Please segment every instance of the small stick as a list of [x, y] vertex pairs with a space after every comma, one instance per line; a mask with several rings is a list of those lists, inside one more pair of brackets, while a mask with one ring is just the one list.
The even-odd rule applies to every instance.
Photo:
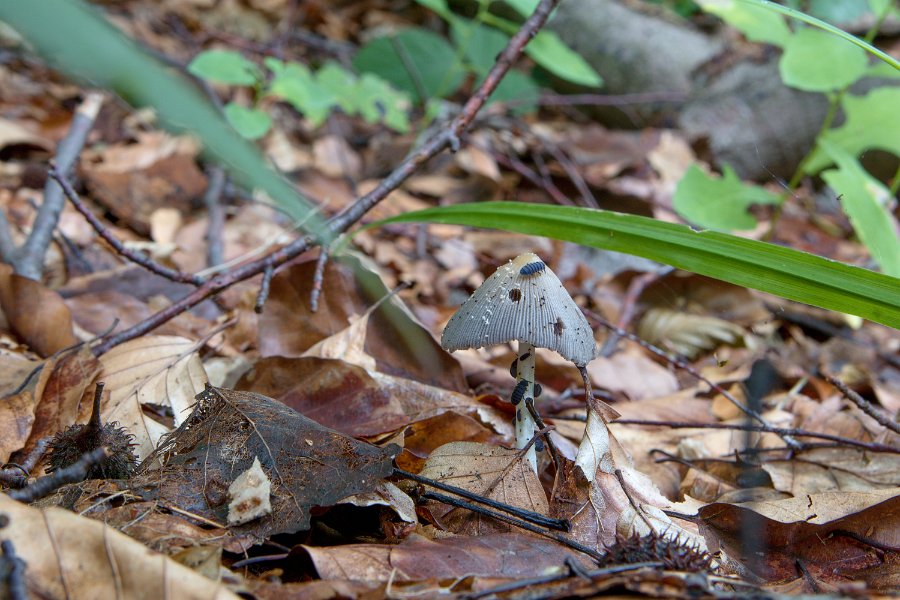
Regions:
[[201, 277], [181, 272], [162, 265], [141, 252], [134, 251], [128, 248], [110, 232], [83, 202], [66, 177], [56, 167], [51, 167], [48, 172], [50, 177], [58, 183], [65, 195], [73, 205], [85, 218], [101, 238], [105, 240], [117, 253], [132, 262], [154, 273], [172, 281], [192, 284], [198, 286], [203, 284], [205, 280]]
[[526, 398], [525, 402], [528, 409], [536, 423], [539, 430], [535, 436], [540, 435], [544, 440], [552, 457], [558, 471], [562, 463], [562, 460], [558, 449], [550, 436], [550, 432], [556, 427], [546, 425], [534, 407], [534, 402], [532, 398]]
[[0, 548], [4, 557], [10, 564], [7, 574], [6, 588], [9, 600], [28, 600], [29, 596], [26, 583], [25, 572], [27, 566], [25, 562], [17, 556], [12, 540], [7, 539], [0, 542]]
[[707, 384], [715, 391], [720, 394], [746, 415], [766, 427], [772, 432], [780, 435], [787, 445], [797, 450], [801, 450], [801, 444], [792, 438], [789, 434], [779, 433], [774, 430], [781, 428], [771, 427], [759, 413], [741, 403], [729, 392], [704, 376], [692, 366], [633, 334], [615, 326], [593, 312], [583, 309], [584, 313], [596, 322], [619, 335], [635, 342], [668, 362], [676, 367], [684, 370], [699, 380]]
[[406, 479], [463, 497], [470, 500], [516, 516], [524, 520], [552, 529], [563, 531], [569, 531], [570, 526], [568, 521], [561, 519], [554, 519], [536, 512], [502, 503], [464, 489], [395, 468], [392, 474]]
[[425, 492], [421, 498], [435, 500], [453, 506], [466, 509], [480, 515], [490, 517], [512, 525], [557, 541], [589, 556], [599, 562], [603, 559], [603, 554], [597, 551], [561, 534], [543, 529], [526, 521], [514, 518], [508, 515], [498, 512], [455, 498], [433, 492]]
[[11, 499], [26, 503], [31, 503], [52, 493], [66, 484], [83, 481], [92, 467], [107, 459], [111, 455], [106, 447], [99, 447], [85, 454], [77, 461], [67, 467], [58, 470], [49, 475], [39, 478], [26, 487], [18, 490], [11, 490], [7, 494]]
[[850, 388], [841, 380], [836, 376], [823, 372], [825, 379], [839, 390], [843, 396], [852, 402], [860, 409], [869, 416], [884, 427], [896, 433], [900, 434], [900, 424], [890, 419], [882, 412], [877, 409], [859, 394]]
[[211, 166], [208, 170], [208, 185], [204, 197], [204, 203], [207, 209], [208, 220], [207, 231], [207, 267], [214, 267], [224, 262], [224, 246], [223, 235], [225, 224], [225, 212], [221, 196], [227, 180], [224, 169], [218, 166]]
[[312, 288], [310, 296], [310, 308], [312, 312], [317, 312], [319, 300], [322, 290], [324, 279], [324, 273], [329, 256], [329, 248], [323, 245], [320, 249], [315, 268], [313, 279]]
[[270, 265], [264, 270], [259, 292], [255, 304], [254, 309], [255, 313], [260, 314], [262, 313], [264, 305], [267, 300], [270, 290], [271, 281], [273, 277], [275, 268]]

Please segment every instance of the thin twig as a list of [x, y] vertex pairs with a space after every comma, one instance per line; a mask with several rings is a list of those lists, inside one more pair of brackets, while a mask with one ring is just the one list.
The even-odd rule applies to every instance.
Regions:
[[99, 447], [85, 454], [77, 461], [67, 467], [58, 470], [49, 475], [39, 478], [26, 487], [19, 490], [12, 490], [7, 493], [10, 498], [25, 503], [31, 503], [52, 493], [66, 484], [83, 481], [92, 467], [107, 459], [110, 455], [109, 449], [105, 447]]
[[260, 285], [260, 289], [258, 293], [254, 308], [255, 313], [261, 314], [270, 292], [271, 282], [274, 275], [275, 267], [273, 266], [268, 266], [263, 272], [263, 276]]
[[529, 522], [515, 518], [500, 512], [495, 511], [455, 498], [433, 492], [425, 492], [421, 497], [425, 499], [430, 499], [468, 510], [480, 515], [490, 517], [506, 523], [549, 538], [559, 542], [566, 546], [583, 553], [598, 561], [603, 560], [603, 554], [595, 549], [586, 546], [566, 536], [552, 531], [548, 531]]
[[12, 487], [21, 487], [25, 485], [30, 474], [38, 462], [44, 455], [51, 441], [51, 437], [46, 437], [39, 440], [21, 463], [7, 463], [0, 471], [0, 480], [6, 483]]
[[98, 235], [108, 243], [119, 254], [128, 260], [154, 273], [172, 281], [197, 285], [201, 285], [205, 280], [195, 275], [184, 273], [161, 265], [145, 254], [131, 250], [113, 235], [83, 202], [66, 177], [55, 167], [51, 167], [48, 172], [51, 179], [55, 181], [76, 209], [82, 214]]
[[[647, 272], [633, 278], [629, 284], [624, 298], [622, 302], [619, 318], [616, 325], [619, 329], [625, 330], [633, 318], [636, 308], [638, 299], [646, 288], [650, 284], [660, 278], [664, 273], [657, 272]], [[620, 337], [615, 331], [611, 331], [598, 353], [598, 358], [610, 356], [614, 350], [620, 338]], [[668, 267], [665, 272], [668, 273], [675, 269]]]
[[687, 372], [699, 380], [709, 385], [711, 389], [720, 394], [747, 416], [768, 428], [767, 430], [781, 436], [787, 445], [797, 450], [801, 449], [801, 444], [791, 438], [790, 434], [778, 433], [776, 428], [772, 427], [758, 412], [740, 402], [729, 392], [703, 375], [696, 369], [684, 361], [645, 341], [638, 336], [617, 327], [591, 311], [582, 309], [585, 314], [596, 322], [619, 335], [635, 342], [675, 366]]
[[[754, 425], [746, 423], [735, 424], [717, 423], [695, 423], [630, 419], [618, 419], [615, 424], [620, 425], [659, 426], [677, 429], [693, 428], [702, 429], [722, 429], [770, 433], [781, 436], [798, 437], [807, 437], [832, 441], [846, 446], [850, 446], [874, 452], [900, 454], [900, 448], [874, 442], [864, 442], [829, 434], [813, 432], [802, 429], [776, 427], [769, 425]], [[789, 445], [790, 450], [799, 451], [807, 449], [805, 445], [801, 443], [798, 448]]]
[[560, 470], [562, 463], [562, 459], [559, 451], [552, 439], [549, 433], [556, 428], [547, 425], [540, 416], [534, 405], [534, 400], [531, 398], [526, 398], [524, 402], [532, 416], [539, 429], [535, 436], [539, 435], [542, 436], [549, 450], [557, 470]]
[[310, 308], [311, 312], [317, 312], [319, 300], [322, 290], [324, 279], [324, 273], [329, 256], [329, 247], [322, 245], [320, 249], [319, 255], [317, 259], [312, 284], [312, 289], [310, 295]]
[[[502, 594], [519, 590], [525, 590], [529, 592], [526, 597], [566, 597], [566, 590], [562, 590], [562, 594], [558, 595], [550, 593], [536, 595], [531, 593], [536, 586], [560, 582], [576, 577], [593, 581], [602, 577], [622, 573], [639, 570], [645, 568], [659, 568], [665, 565], [661, 562], [642, 562], [615, 566], [592, 570], [577, 571], [570, 566], [571, 572], [557, 574], [525, 579], [518, 579], [514, 581], [502, 584], [463, 596], [463, 600], [476, 600], [486, 597], [498, 597]], [[598, 589], [597, 594], [602, 593]]]
[[27, 566], [24, 560], [17, 556], [12, 540], [7, 539], [0, 542], [0, 550], [2, 550], [3, 556], [9, 564], [6, 580], [6, 591], [8, 600], [28, 600], [29, 596], [26, 582], [25, 571]]
[[[545, 22], [560, 0], [542, 0], [535, 11], [512, 38], [476, 92], [466, 103], [460, 112], [446, 128], [436, 133], [407, 158], [372, 190], [329, 220], [326, 225], [332, 235], [345, 232], [429, 160], [458, 141], [460, 136], [470, 125], [481, 108], [528, 43]], [[104, 337], [92, 349], [95, 355], [101, 355], [121, 343], [144, 335], [187, 310], [236, 283], [283, 264], [305, 252], [316, 243], [313, 236], [307, 235], [257, 260], [246, 263], [212, 278], [169, 306], [128, 329]]]
[[496, 501], [492, 499], [461, 488], [399, 469], [394, 468], [393, 475], [454, 494], [475, 502], [483, 504], [497, 510], [509, 513], [519, 518], [544, 527], [561, 531], [569, 531], [570, 527], [569, 522], [563, 519], [554, 519], [538, 513]]
[[850, 388], [841, 380], [836, 376], [823, 372], [825, 379], [839, 390], [843, 396], [855, 404], [858, 408], [871, 417], [882, 426], [896, 433], [900, 434], [900, 424], [892, 420], [882, 412], [877, 409], [859, 394]]
[[225, 224], [225, 211], [222, 202], [222, 195], [227, 179], [224, 169], [219, 166], [211, 166], [208, 170], [208, 182], [207, 189], [204, 195], [204, 203], [206, 207], [208, 220], [206, 237], [207, 245], [207, 267], [214, 267], [224, 262], [224, 246], [223, 235]]
[[[13, 266], [17, 274], [35, 280], [40, 280], [43, 270], [44, 258], [64, 207], [64, 197], [61, 188], [55, 180], [49, 178], [45, 185], [42, 203], [35, 218], [31, 232], [21, 248], [14, 249], [9, 235], [8, 226], [5, 217], [0, 224], [0, 229], [7, 229], [0, 236], [0, 248], [4, 248], [4, 259]], [[67, 173], [72, 170], [102, 105], [103, 97], [100, 93], [90, 92], [76, 110], [68, 133], [59, 144], [54, 161], [56, 168], [60, 173]]]

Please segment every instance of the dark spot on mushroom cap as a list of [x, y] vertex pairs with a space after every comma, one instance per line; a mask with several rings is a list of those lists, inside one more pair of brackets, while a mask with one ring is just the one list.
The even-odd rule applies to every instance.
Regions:
[[517, 288], [509, 289], [508, 295], [509, 299], [514, 302], [518, 302], [521, 300], [522, 296], [521, 290]]
[[562, 335], [565, 328], [565, 324], [559, 316], [553, 326], [554, 333], [558, 336]]

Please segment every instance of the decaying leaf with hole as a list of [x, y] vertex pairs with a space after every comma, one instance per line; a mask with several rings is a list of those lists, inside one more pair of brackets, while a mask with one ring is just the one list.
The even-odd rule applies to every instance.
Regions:
[[[271, 484], [271, 513], [230, 529], [235, 533], [247, 535], [261, 541], [275, 534], [302, 531], [310, 526], [310, 507], [328, 507], [351, 495], [375, 490], [382, 479], [393, 472], [392, 459], [400, 451], [396, 444], [381, 448], [346, 437], [307, 418], [281, 403], [262, 395], [209, 387], [197, 396], [197, 407], [191, 417], [166, 439], [145, 464], [145, 470], [132, 480], [133, 490], [145, 499], [156, 499], [161, 506], [173, 506], [217, 523], [225, 523], [228, 515], [228, 488], [237, 476], [248, 469], [257, 457]], [[151, 468], [158, 463], [163, 465], [158, 469]]]

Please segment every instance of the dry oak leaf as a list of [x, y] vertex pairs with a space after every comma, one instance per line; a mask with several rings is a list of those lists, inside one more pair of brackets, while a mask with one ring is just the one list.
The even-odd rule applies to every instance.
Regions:
[[208, 380], [197, 352], [199, 344], [189, 339], [173, 336], [144, 336], [117, 346], [101, 357], [103, 369], [99, 380], [105, 383], [108, 394], [101, 407], [102, 418], [107, 422], [116, 421], [135, 437], [135, 452], [141, 460], [155, 449], [161, 436], [170, 430], [167, 426], [153, 419], [142, 409], [142, 405], [150, 403], [171, 407], [175, 417], [175, 426], [180, 425], [188, 415], [196, 397]]
[[[420, 475], [461, 488], [503, 503], [545, 515], [550, 511], [546, 494], [536, 474], [527, 461], [523, 461], [516, 450], [472, 442], [452, 442], [438, 448], [430, 455]], [[482, 535], [512, 531], [512, 526], [488, 517], [455, 509], [441, 521], [449, 530], [470, 535]]]
[[210, 580], [161, 554], [154, 552], [139, 542], [101, 523], [58, 508], [39, 509], [16, 502], [0, 493], [0, 511], [9, 517], [9, 525], [0, 530], [0, 538], [11, 541], [17, 554], [27, 565], [25, 573], [27, 587], [32, 597], [73, 600], [102, 598], [236, 600], [240, 598], [219, 583]]

